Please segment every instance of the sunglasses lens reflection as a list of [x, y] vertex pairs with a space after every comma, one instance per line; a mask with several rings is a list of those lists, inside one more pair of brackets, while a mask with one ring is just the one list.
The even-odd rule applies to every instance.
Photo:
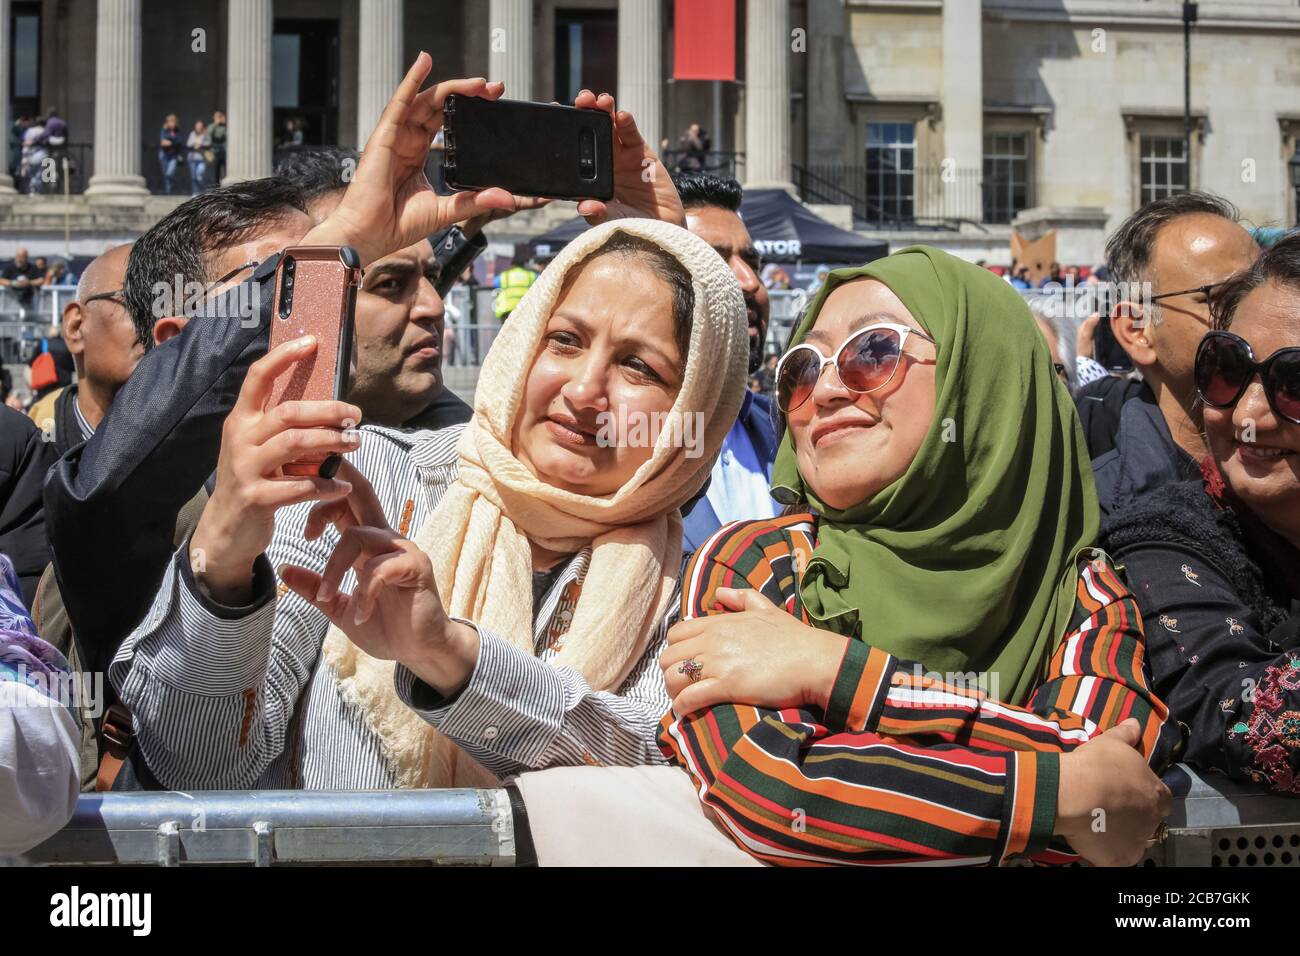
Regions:
[[901, 337], [899, 333], [891, 329], [869, 329], [862, 332], [849, 341], [840, 354], [837, 370], [844, 385], [855, 392], [867, 392], [881, 387], [889, 380], [897, 366], [900, 352]]
[[778, 408], [787, 413], [799, 407], [808, 399], [816, 385], [820, 366], [817, 356], [812, 349], [800, 348], [789, 353], [782, 362], [777, 387]]
[[1278, 412], [1292, 421], [1300, 424], [1300, 349], [1281, 355], [1272, 365], [1270, 376], [1270, 389], [1273, 393], [1275, 406]]
[[1196, 365], [1197, 386], [1205, 402], [1214, 407], [1226, 407], [1235, 402], [1251, 372], [1251, 359], [1243, 345], [1225, 336], [1214, 335], [1206, 338]]

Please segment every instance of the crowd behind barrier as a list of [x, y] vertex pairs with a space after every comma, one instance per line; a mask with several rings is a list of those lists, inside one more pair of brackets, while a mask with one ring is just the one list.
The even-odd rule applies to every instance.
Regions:
[[[927, 245], [833, 271], [822, 267], [808, 288], [768, 290], [757, 243], [740, 216], [741, 185], [702, 173], [615, 178], [615, 208], [585, 200], [586, 230], [537, 275], [516, 257], [502, 290], [452, 286], [487, 246], [482, 226], [537, 202], [491, 191], [404, 204], [405, 184], [423, 185], [421, 149], [295, 156], [274, 176], [205, 191], [85, 269], [61, 337], [47, 330], [29, 373], [36, 399], [30, 418], [4, 408], [15, 520], [6, 522], [0, 679], [16, 694], [0, 725], [0, 758], [22, 748], [48, 760], [53, 773], [11, 774], [29, 806], [4, 849], [42, 864], [223, 862], [564, 863], [822, 863], [1291, 865], [1300, 851], [1294, 799], [1300, 788], [1300, 532], [1292, 503], [1300, 391], [1294, 300], [1300, 293], [1300, 236], [1262, 252], [1231, 204], [1209, 194], [1182, 194], [1144, 205], [1107, 242], [1107, 274], [1130, 288], [1163, 277], [1160, 295], [1121, 299], [1107, 327], [1143, 376], [1099, 375], [1100, 397], [1075, 391], [1086, 369], [1089, 288], [1035, 289]], [[277, 401], [278, 382], [317, 363], [321, 342], [305, 337], [277, 346], [296, 245], [352, 246], [368, 271], [355, 300], [356, 374], [336, 402]], [[421, 53], [374, 136], [427, 142], [427, 105], [450, 94], [501, 96], [486, 80], [452, 80], [416, 98], [433, 62]], [[611, 96], [582, 91], [573, 103], [614, 115], [617, 170], [661, 163]], [[208, 290], [204, 307], [161, 308], [151, 290], [175, 275]], [[614, 407], [681, 430], [622, 426], [613, 442], [599, 419]], [[61, 692], [86, 673], [107, 678], [89, 708]], [[450, 388], [460, 370], [475, 373], [474, 413]], [[48, 292], [10, 326], [45, 326]], [[307, 481], [284, 480], [328, 456], [340, 462]], [[702, 163], [708, 138], [693, 125], [683, 144]]]

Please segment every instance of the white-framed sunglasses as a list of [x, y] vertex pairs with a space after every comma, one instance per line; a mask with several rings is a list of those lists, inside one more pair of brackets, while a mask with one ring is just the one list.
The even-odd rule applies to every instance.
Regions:
[[859, 395], [875, 391], [888, 385], [894, 376], [909, 335], [913, 335], [937, 345], [936, 341], [926, 334], [908, 326], [890, 323], [880, 323], [867, 326], [849, 335], [829, 358], [811, 343], [801, 343], [785, 353], [778, 364], [775, 377], [778, 408], [787, 414], [804, 404], [812, 394], [826, 366], [833, 365], [843, 386]]

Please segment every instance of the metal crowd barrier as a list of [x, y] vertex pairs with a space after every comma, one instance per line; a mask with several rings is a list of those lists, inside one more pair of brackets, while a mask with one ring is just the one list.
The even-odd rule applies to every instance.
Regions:
[[446, 789], [398, 791], [274, 791], [99, 793], [80, 796], [74, 817], [65, 828], [21, 858], [24, 863], [43, 865], [122, 865], [241, 864], [266, 867], [274, 864], [513, 865], [516, 856], [510, 801], [505, 790]]
[[[127, 865], [238, 864], [264, 866], [275, 864], [514, 865], [515, 837], [509, 800], [505, 791], [455, 789], [411, 791], [291, 791], [116, 793], [82, 795], [70, 824], [24, 857], [23, 862], [39, 865]], [[1216, 774], [1201, 775], [1180, 764], [1164, 777], [1175, 797], [1168, 839], [1148, 852], [1144, 866], [1300, 867], [1300, 800], [1232, 782]]]

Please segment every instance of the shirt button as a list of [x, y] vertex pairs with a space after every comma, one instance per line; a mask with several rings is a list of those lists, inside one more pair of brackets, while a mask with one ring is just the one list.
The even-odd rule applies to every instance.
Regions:
[[483, 733], [484, 739], [493, 740], [498, 736], [498, 729], [494, 726], [489, 726], [484, 729]]

